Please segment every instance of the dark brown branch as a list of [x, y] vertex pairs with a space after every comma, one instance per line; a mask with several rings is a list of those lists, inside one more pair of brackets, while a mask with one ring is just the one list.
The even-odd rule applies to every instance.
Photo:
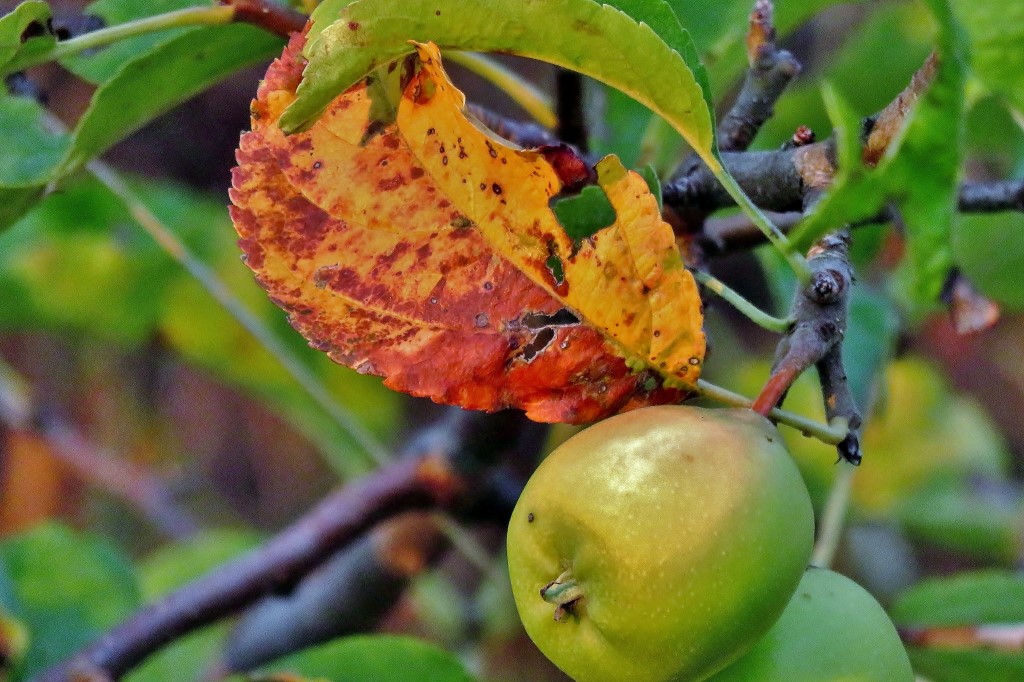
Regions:
[[837, 418], [845, 419], [849, 430], [847, 436], [836, 446], [840, 458], [853, 464], [860, 464], [862, 457], [860, 446], [860, 435], [863, 421], [849, 385], [842, 360], [842, 342], [837, 342], [816, 365], [823, 396], [827, 419], [831, 422]]
[[562, 141], [573, 146], [583, 153], [588, 152], [588, 131], [584, 108], [584, 85], [582, 76], [577, 72], [566, 69], [560, 68], [556, 70], [555, 99], [557, 123], [556, 136]]
[[481, 106], [474, 104], [467, 104], [467, 111], [487, 127], [503, 138], [525, 148], [532, 148], [556, 145], [564, 142], [553, 133], [535, 122], [517, 120], [501, 116]]
[[829, 419], [840, 417], [846, 419], [850, 429], [849, 435], [838, 447], [840, 457], [854, 464], [860, 463], [859, 432], [861, 418], [848, 386], [841, 358], [841, 344], [846, 330], [849, 302], [854, 279], [848, 255], [850, 241], [849, 232], [844, 230], [825, 237], [810, 250], [807, 262], [812, 272], [809, 282], [797, 291], [791, 309], [792, 327], [779, 342], [770, 378], [752, 406], [753, 410], [765, 415], [781, 403], [793, 382], [808, 368], [817, 365]]
[[[723, 163], [754, 203], [766, 210], [780, 212], [803, 211], [809, 178], [803, 175], [804, 167], [810, 173], [820, 166], [833, 172], [831, 145], [822, 142], [803, 147], [773, 151], [733, 152], [722, 152]], [[734, 206], [735, 202], [705, 165], [701, 162], [697, 167], [663, 186], [664, 204], [678, 211], [698, 210], [708, 214], [726, 207]]]
[[[447, 417], [413, 437], [400, 459], [334, 492], [304, 517], [259, 548], [176, 591], [117, 626], [71, 660], [42, 674], [39, 682], [51, 682], [115, 680], [168, 643], [196, 629], [238, 612], [268, 594], [286, 594], [311, 572], [379, 522], [406, 510], [427, 508], [460, 509], [471, 504], [488, 489], [477, 483], [478, 475], [487, 474], [492, 463], [512, 449], [525, 446], [523, 436], [534, 436], [536, 429], [524, 429], [524, 416], [513, 411], [490, 415], [452, 410]], [[531, 445], [537, 439], [525, 439]]]
[[234, 21], [248, 23], [258, 26], [271, 33], [287, 38], [293, 33], [302, 31], [306, 24], [308, 17], [289, 7], [270, 0], [219, 0], [219, 4], [235, 8]]
[[[747, 41], [749, 69], [736, 101], [718, 124], [716, 137], [720, 151], [730, 158], [726, 166], [747, 178], [748, 196], [757, 188], [761, 189], [754, 203], [776, 204], [775, 197], [792, 195], [792, 188], [776, 191], [773, 185], [794, 179], [795, 175], [782, 173], [792, 165], [785, 160], [757, 154], [751, 157], [737, 153], [747, 149], [764, 123], [772, 116], [775, 104], [800, 69], [800, 65], [792, 55], [776, 45], [772, 3], [768, 0], [758, 0], [751, 13]], [[694, 254], [701, 254], [699, 240], [706, 217], [724, 205], [730, 205], [731, 199], [696, 154], [690, 153], [673, 175], [675, 179], [663, 186], [664, 203], [678, 218], [677, 229], [698, 237]], [[770, 210], [795, 210], [788, 208], [764, 207]], [[769, 162], [763, 169], [758, 166], [763, 162]]]
[[154, 652], [183, 635], [238, 611], [266, 594], [286, 592], [301, 578], [339, 548], [350, 542], [378, 521], [402, 510], [429, 506], [454, 493], [455, 478], [435, 457], [430, 455], [400, 460], [365, 477], [329, 496], [309, 514], [265, 545], [170, 594], [110, 631], [72, 660], [43, 674], [40, 682], [66, 682], [73, 680], [118, 679]]
[[433, 563], [448, 545], [447, 538], [431, 514], [410, 511], [378, 526], [313, 573], [289, 596], [268, 598], [249, 611], [234, 630], [225, 649], [222, 667], [217, 672], [222, 675], [246, 671], [287, 654], [337, 637], [362, 631], [372, 627], [400, 596], [411, 578]]
[[747, 149], [764, 123], [772, 117], [775, 104], [788, 85], [799, 73], [801, 66], [792, 54], [778, 47], [775, 41], [775, 29], [773, 21], [774, 8], [770, 0], [758, 0], [750, 16], [750, 26], [747, 37], [748, 59], [750, 66], [743, 85], [735, 103], [718, 124], [717, 139], [721, 151], [741, 151]]
[[[762, 208], [775, 214], [771, 216], [774, 223], [785, 232], [797, 225], [803, 216], [800, 206], [806, 199], [806, 193], [793, 177], [794, 168], [786, 168], [786, 161], [795, 159], [795, 150], [781, 150], [767, 153], [774, 156], [767, 162], [770, 169], [781, 169], [782, 181], [777, 188], [770, 188], [768, 177], [758, 178], [759, 172], [754, 163], [748, 163], [747, 155], [725, 154], [727, 168], [737, 167], [741, 186], [751, 190], [751, 195]], [[1010, 211], [1024, 212], [1024, 180], [965, 182], [960, 186], [958, 201], [959, 210], [964, 213], [980, 213]], [[699, 246], [706, 257], [712, 257], [756, 247], [766, 243], [765, 237], [759, 228], [742, 215], [707, 222], [703, 233], [696, 238]], [[732, 203], [720, 188], [712, 188], [713, 181], [702, 173], [682, 179], [675, 184], [665, 186], [666, 206], [678, 201], [687, 206], [691, 202], [705, 208], [712, 207], [716, 210]], [[891, 211], [885, 210], [878, 215], [850, 227], [889, 222], [892, 218]], [[776, 170], [766, 170], [766, 175]]]
[[1011, 211], [1024, 212], [1024, 179], [981, 182], [966, 182], [961, 185], [958, 197], [958, 207], [961, 212], [972, 213]]
[[[410, 512], [382, 523], [352, 545], [344, 549], [302, 581], [291, 596], [272, 596], [254, 607], [238, 625], [227, 647], [218, 674], [249, 670], [269, 660], [333, 638], [367, 629], [395, 602], [410, 579], [437, 560], [450, 543], [432, 513]], [[462, 449], [462, 469], [473, 469], [500, 456], [503, 465], [486, 469], [458, 514], [462, 519], [506, 526], [526, 476], [542, 445], [548, 428], [510, 412], [496, 418], [453, 410], [450, 418], [415, 442], [414, 447], [437, 451]], [[519, 472], [511, 471], [516, 463], [523, 469]], [[479, 438], [472, 436], [474, 430], [480, 434]]]

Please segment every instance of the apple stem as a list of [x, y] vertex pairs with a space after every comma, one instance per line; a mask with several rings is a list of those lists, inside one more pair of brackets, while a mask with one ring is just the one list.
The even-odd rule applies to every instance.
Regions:
[[561, 622], [567, 619], [569, 615], [573, 614], [573, 609], [576, 604], [584, 595], [582, 588], [572, 577], [571, 570], [567, 569], [557, 578], [540, 590], [541, 597], [549, 603], [557, 605], [554, 614], [554, 621]]

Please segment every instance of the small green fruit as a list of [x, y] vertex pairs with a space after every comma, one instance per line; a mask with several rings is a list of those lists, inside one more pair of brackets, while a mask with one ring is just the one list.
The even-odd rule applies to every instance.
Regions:
[[732, 665], [712, 678], [711, 682], [912, 682], [914, 677], [907, 654], [894, 627], [884, 610], [870, 594], [854, 582], [837, 573], [823, 569], [811, 568], [807, 572], [779, 620], [755, 647]]
[[707, 410], [693, 407], [665, 406], [643, 409], [610, 418], [567, 440], [542, 463], [527, 485], [513, 513], [508, 534], [509, 569], [513, 592], [526, 631], [544, 654], [578, 682], [662, 682], [704, 679], [744, 653], [770, 628], [784, 608], [806, 567], [813, 540], [813, 516], [808, 493], [774, 426], [750, 410]]

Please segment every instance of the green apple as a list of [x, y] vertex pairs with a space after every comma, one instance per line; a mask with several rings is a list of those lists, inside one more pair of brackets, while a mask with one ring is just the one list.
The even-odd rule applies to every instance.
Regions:
[[813, 515], [808, 493], [775, 428], [764, 418], [748, 410], [661, 406], [614, 416], [570, 438], [543, 461], [528, 483], [512, 515], [508, 536], [508, 558], [513, 594], [526, 631], [545, 655], [578, 682], [660, 682], [704, 679], [742, 655], [771, 627], [789, 600], [806, 567], [813, 541]]
[[882, 607], [866, 590], [844, 576], [826, 569], [810, 568], [805, 574], [785, 611], [765, 637], [738, 661], [712, 678], [711, 682], [912, 682], [914, 677], [908, 657], [895, 628]]

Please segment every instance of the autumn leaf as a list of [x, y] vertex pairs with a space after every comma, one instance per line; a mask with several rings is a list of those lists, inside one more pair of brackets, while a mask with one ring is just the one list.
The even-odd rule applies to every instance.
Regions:
[[336, 98], [322, 117], [306, 131], [286, 137], [276, 121], [293, 100], [302, 72], [302, 36], [297, 36], [268, 72], [253, 105], [253, 130], [242, 137], [232, 191], [232, 214], [247, 261], [272, 298], [288, 312], [293, 325], [316, 346], [344, 365], [383, 376], [391, 388], [474, 409], [522, 408], [535, 420], [582, 422], [641, 405], [680, 401], [699, 376], [705, 350], [699, 294], [644, 179], [609, 156], [596, 166], [597, 181], [616, 214], [613, 224], [578, 242], [569, 237], [550, 205], [567, 187], [587, 180], [590, 171], [567, 147], [519, 150], [466, 116], [463, 96], [445, 76], [436, 45], [417, 45], [417, 54], [371, 75]]

